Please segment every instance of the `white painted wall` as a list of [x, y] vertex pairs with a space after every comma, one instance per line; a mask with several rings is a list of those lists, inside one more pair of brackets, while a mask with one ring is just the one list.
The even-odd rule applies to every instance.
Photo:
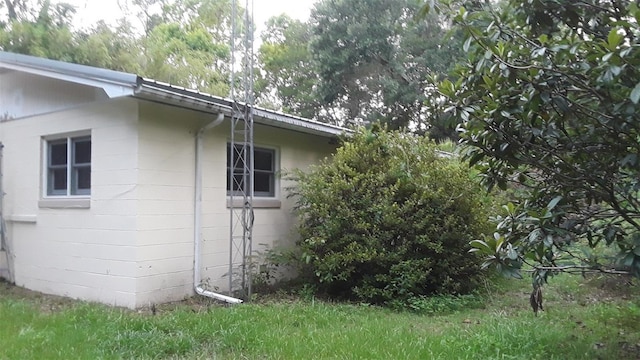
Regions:
[[[137, 178], [137, 102], [125, 100], [84, 104], [71, 102], [66, 103], [71, 110], [49, 113], [0, 123], [0, 140], [4, 145], [3, 167], [5, 193], [5, 215], [8, 221], [9, 244], [14, 260], [15, 281], [17, 285], [42, 292], [130, 307], [135, 306], [136, 292], [135, 270], [137, 262], [136, 234]], [[92, 141], [92, 191], [89, 209], [68, 209], [40, 207], [41, 189], [43, 137], [79, 130], [91, 131]], [[60, 82], [57, 92], [75, 93], [77, 89]], [[38, 102], [29, 96], [41, 96], [37, 93], [26, 93], [25, 103], [37, 107]], [[46, 101], [42, 109], [32, 109], [36, 114], [49, 106]]]
[[[198, 129], [208, 122], [215, 120], [215, 116], [202, 114], [144, 102], [141, 106], [139, 146], [139, 175], [138, 272], [138, 306], [180, 299], [193, 294], [193, 240], [194, 236], [193, 219], [195, 172], [195, 135]], [[206, 289], [223, 292], [228, 291], [229, 235], [230, 214], [226, 202], [226, 147], [229, 137], [228, 117], [223, 124], [206, 133], [204, 139], [203, 172], [203, 221], [202, 276]], [[281, 169], [304, 168], [331, 154], [335, 147], [325, 138], [265, 126], [255, 125], [255, 145], [277, 148]], [[255, 208], [254, 249], [261, 249], [263, 243], [269, 246], [290, 244], [295, 240], [294, 221], [291, 211], [293, 203], [278, 189], [277, 199], [283, 204], [277, 208]], [[278, 181], [280, 190], [287, 185], [284, 181]]]
[[[203, 262], [202, 277], [210, 288], [215, 288], [225, 293], [228, 289], [228, 269], [230, 245], [230, 214], [226, 204], [226, 145], [229, 139], [228, 121], [224, 124], [210, 132], [205, 139], [203, 207]], [[335, 149], [335, 145], [328, 144], [330, 139], [261, 125], [255, 125], [254, 142], [256, 147], [271, 147], [276, 149], [281, 170], [305, 169], [310, 165], [331, 154]], [[280, 179], [277, 184], [276, 197], [282, 204], [277, 208], [263, 208], [254, 205], [253, 250], [260, 250], [293, 244], [297, 238], [294, 227], [295, 221], [292, 211], [294, 199], [287, 199], [284, 189], [292, 184]], [[260, 198], [255, 196], [254, 203], [258, 203]]]
[[99, 100], [106, 100], [107, 97], [103, 90], [42, 77], [22, 72], [6, 70], [0, 71], [0, 120], [7, 119], [14, 119], [53, 112], [69, 108], [70, 105], [78, 106]]
[[138, 279], [137, 290], [138, 295], [137, 306], [183, 299], [193, 294], [194, 211], [195, 157], [195, 131], [206, 121], [206, 116], [190, 111], [170, 107], [148, 102], [141, 102], [140, 111], [138, 159], [139, 163], [138, 206], [138, 251], [136, 275]]

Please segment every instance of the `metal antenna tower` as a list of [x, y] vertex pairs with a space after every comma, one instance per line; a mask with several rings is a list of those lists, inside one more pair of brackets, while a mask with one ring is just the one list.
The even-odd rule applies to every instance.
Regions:
[[[242, 21], [238, 21], [238, 9], [237, 0], [232, 0], [231, 68], [231, 83], [232, 117], [230, 135], [230, 147], [227, 151], [231, 165], [229, 173], [230, 227], [229, 284], [229, 296], [237, 296], [249, 301], [251, 297], [251, 284], [252, 234], [254, 218], [253, 207], [254, 179], [253, 132], [254, 128], [253, 113], [254, 100], [253, 91], [253, 73], [254, 63], [253, 40], [253, 0], [245, 0], [244, 12], [242, 16]], [[236, 72], [236, 66], [240, 66], [240, 71]]]

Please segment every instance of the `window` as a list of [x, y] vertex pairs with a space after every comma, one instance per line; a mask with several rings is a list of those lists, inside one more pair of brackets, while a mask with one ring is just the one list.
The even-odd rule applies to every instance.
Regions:
[[[253, 188], [255, 197], [275, 197], [276, 179], [276, 151], [273, 149], [254, 147], [254, 184]], [[235, 163], [233, 166], [231, 163], [231, 145], [227, 143], [227, 192], [230, 193], [231, 189], [231, 185], [229, 182], [231, 169], [233, 169], [233, 187], [234, 193], [244, 188], [243, 171], [244, 165], [242, 158], [243, 147], [240, 145], [235, 145], [234, 149], [235, 153], [234, 157]], [[247, 155], [246, 160], [250, 161], [251, 157]]]
[[46, 196], [73, 196], [90, 195], [91, 187], [91, 140], [90, 136], [85, 136], [81, 137], [71, 137], [60, 139], [48, 140], [46, 144]]

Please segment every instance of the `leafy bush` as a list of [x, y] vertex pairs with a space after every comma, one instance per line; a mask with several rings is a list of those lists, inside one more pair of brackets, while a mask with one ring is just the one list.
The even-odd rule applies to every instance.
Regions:
[[303, 270], [318, 289], [329, 295], [348, 298], [375, 304], [395, 304], [434, 294], [465, 294], [474, 288], [479, 272], [478, 259], [467, 252], [471, 241], [487, 228], [482, 193], [477, 184], [472, 180], [468, 169], [455, 159], [446, 159], [436, 153], [434, 144], [425, 138], [400, 132], [389, 132], [375, 128], [371, 131], [361, 130], [346, 141], [333, 157], [305, 172], [297, 171], [293, 177], [298, 182], [291, 194], [297, 197], [297, 210], [300, 216], [299, 230], [301, 237], [298, 244], [301, 251]]

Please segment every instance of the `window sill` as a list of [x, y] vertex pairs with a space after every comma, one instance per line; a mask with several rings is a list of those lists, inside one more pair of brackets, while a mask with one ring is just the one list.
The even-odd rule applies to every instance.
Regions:
[[41, 199], [38, 203], [38, 208], [59, 209], [86, 209], [90, 208], [90, 198], [49, 198], [45, 199]]
[[[252, 204], [253, 208], [274, 208], [278, 209], [281, 208], [281, 201], [276, 198], [258, 198], [254, 197]], [[234, 207], [243, 207], [243, 199], [234, 196], [233, 203]], [[227, 197], [226, 204], [227, 208], [231, 207], [230, 197]]]
[[37, 223], [37, 216], [35, 215], [10, 215], [5, 219], [9, 222], [18, 223]]

